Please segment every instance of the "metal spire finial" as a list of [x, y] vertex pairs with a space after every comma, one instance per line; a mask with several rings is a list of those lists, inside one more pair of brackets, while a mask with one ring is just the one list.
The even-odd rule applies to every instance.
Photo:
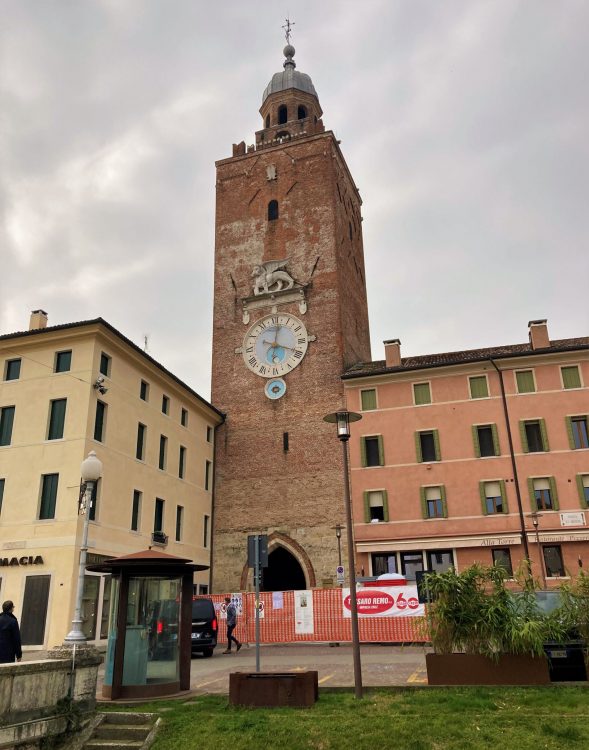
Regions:
[[291, 34], [292, 32], [291, 27], [295, 25], [295, 22], [291, 22], [289, 18], [288, 17], [285, 19], [286, 23], [282, 27], [285, 31], [285, 36], [287, 44], [290, 44], [290, 40]]

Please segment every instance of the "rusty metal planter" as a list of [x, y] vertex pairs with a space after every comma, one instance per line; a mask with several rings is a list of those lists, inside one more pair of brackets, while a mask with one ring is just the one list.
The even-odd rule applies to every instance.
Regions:
[[469, 654], [426, 654], [426, 665], [429, 685], [542, 685], [550, 683], [548, 660], [544, 657], [536, 657], [521, 655], [501, 655], [497, 661], [481, 655]]
[[229, 699], [231, 704], [236, 705], [264, 707], [283, 706], [299, 706], [306, 707], [311, 706], [318, 700], [318, 671], [306, 671], [293, 673], [253, 672], [235, 672], [230, 674], [230, 682]]

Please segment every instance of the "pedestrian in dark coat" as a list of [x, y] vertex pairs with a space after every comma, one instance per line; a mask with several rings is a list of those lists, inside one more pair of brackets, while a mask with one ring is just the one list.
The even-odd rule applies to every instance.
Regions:
[[15, 659], [20, 662], [22, 657], [21, 640], [19, 627], [17, 619], [13, 614], [14, 606], [13, 602], [9, 600], [2, 603], [2, 612], [0, 615], [0, 663], [14, 663]]

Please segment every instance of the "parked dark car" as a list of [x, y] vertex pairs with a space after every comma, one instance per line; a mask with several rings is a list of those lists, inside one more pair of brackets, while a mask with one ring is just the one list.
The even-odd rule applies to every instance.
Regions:
[[215, 646], [217, 645], [218, 621], [212, 600], [205, 598], [195, 598], [192, 603], [192, 622], [191, 645], [192, 656], [199, 653], [206, 657], [212, 657]]

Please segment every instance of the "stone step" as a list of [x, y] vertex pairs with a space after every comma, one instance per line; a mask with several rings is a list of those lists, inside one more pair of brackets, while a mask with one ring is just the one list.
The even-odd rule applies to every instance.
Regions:
[[116, 723], [116, 724], [102, 722], [94, 731], [93, 737], [107, 739], [144, 740], [151, 730], [152, 724], [139, 724], [129, 725]]
[[84, 750], [141, 750], [144, 745], [144, 741], [126, 740], [91, 738], [84, 744]]
[[127, 725], [136, 724], [148, 724], [153, 725], [157, 718], [157, 714], [143, 713], [121, 712], [104, 712], [102, 715], [104, 716], [103, 723], [112, 724], [123, 724]]

